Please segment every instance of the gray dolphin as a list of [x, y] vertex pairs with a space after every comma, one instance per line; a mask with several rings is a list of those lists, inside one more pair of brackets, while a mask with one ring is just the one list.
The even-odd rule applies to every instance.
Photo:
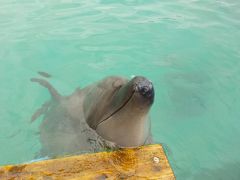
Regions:
[[106, 148], [114, 149], [120, 147], [135, 147], [146, 144], [152, 143], [150, 119], [149, 120], [148, 113], [154, 100], [154, 90], [153, 85], [149, 80], [144, 77], [138, 76], [130, 80], [121, 77], [111, 76], [82, 89], [76, 89], [70, 96], [61, 96], [58, 92], [48, 81], [38, 78], [32, 78], [31, 81], [36, 82], [47, 88], [51, 95], [52, 99], [41, 106], [32, 117], [32, 122], [41, 115], [45, 115], [40, 126], [40, 139], [42, 146], [41, 156], [46, 156], [53, 157], [68, 154], [74, 154], [86, 152], [94, 152], [103, 150]]

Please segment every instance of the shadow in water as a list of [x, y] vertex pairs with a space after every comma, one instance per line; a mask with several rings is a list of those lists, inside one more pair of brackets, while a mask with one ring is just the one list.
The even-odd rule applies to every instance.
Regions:
[[239, 180], [240, 178], [240, 162], [233, 162], [231, 163], [226, 163], [221, 166], [221, 167], [214, 169], [203, 169], [193, 176], [191, 179], [198, 180], [234, 180]]

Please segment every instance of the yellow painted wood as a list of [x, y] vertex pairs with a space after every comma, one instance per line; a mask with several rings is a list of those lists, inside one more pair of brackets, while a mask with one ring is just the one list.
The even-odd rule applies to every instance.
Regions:
[[161, 145], [150, 145], [132, 149], [124, 149], [112, 152], [103, 152], [92, 154], [87, 154], [81, 155], [41, 161], [28, 164], [12, 165], [0, 167], [0, 179], [33, 179], [31, 180], [38, 179], [40, 180], [45, 179], [69, 179], [73, 180], [78, 179], [95, 179], [99, 180], [110, 179], [154, 179], [171, 180], [175, 179], [174, 174], [171, 168]]

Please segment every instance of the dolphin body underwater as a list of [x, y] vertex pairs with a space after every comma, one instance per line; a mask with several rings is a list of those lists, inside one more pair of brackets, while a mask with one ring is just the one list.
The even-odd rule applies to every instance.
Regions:
[[150, 120], [148, 114], [151, 106], [154, 100], [154, 92], [153, 83], [144, 77], [136, 76], [130, 80], [120, 77], [114, 76], [110, 76], [98, 82], [88, 86], [82, 89], [78, 88], [69, 96], [61, 96], [58, 92], [47, 80], [39, 78], [32, 78], [31, 81], [36, 82], [48, 89], [52, 98], [34, 113], [32, 117], [32, 122], [40, 116], [44, 115], [43, 120], [40, 126], [40, 139], [42, 148], [39, 156], [55, 157], [70, 154], [79, 154], [85, 152], [95, 152], [107, 149], [114, 149], [128, 147], [135, 147], [152, 143], [151, 129]]

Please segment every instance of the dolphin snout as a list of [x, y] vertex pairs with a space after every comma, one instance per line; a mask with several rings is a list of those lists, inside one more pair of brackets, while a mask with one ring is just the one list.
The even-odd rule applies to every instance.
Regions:
[[145, 82], [141, 82], [137, 84], [136, 88], [137, 92], [139, 92], [142, 96], [147, 97], [148, 97], [152, 96], [154, 92], [153, 91], [153, 86], [151, 82], [147, 82], [143, 81]]
[[153, 100], [154, 96], [154, 90], [152, 82], [147, 79], [143, 77], [135, 77], [134, 80], [135, 88], [134, 86], [135, 92], [137, 92], [142, 96], [151, 100]]

